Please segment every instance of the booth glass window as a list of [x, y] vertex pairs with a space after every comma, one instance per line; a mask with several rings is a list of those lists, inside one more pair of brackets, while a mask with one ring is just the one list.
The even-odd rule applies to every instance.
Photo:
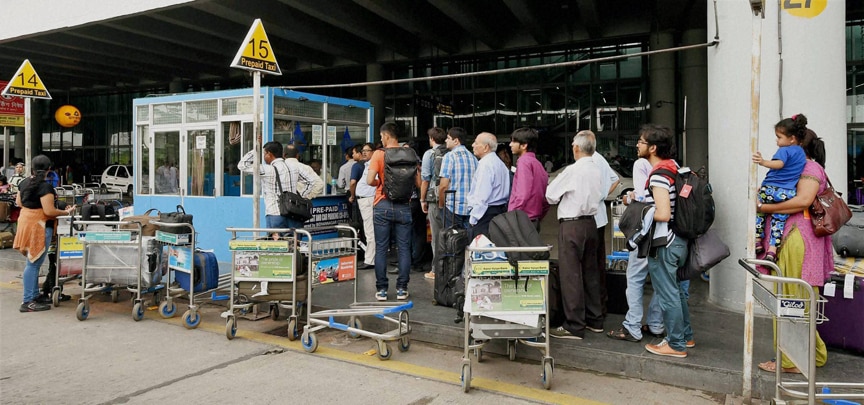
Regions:
[[139, 183], [135, 186], [139, 194], [150, 194], [150, 175], [149, 177], [150, 159], [149, 128], [147, 125], [142, 125], [138, 127], [137, 135], [139, 142], [139, 161], [137, 164], [139, 168], [137, 171], [139, 172], [138, 181]]
[[240, 196], [241, 184], [241, 179], [240, 172], [236, 166], [242, 156], [241, 151], [241, 144], [243, 137], [241, 121], [222, 122], [223, 150], [222, 155], [224, 164], [223, 181], [223, 195], [228, 196]]
[[187, 132], [188, 152], [186, 169], [187, 192], [189, 196], [214, 196], [215, 184], [215, 139], [216, 141], [215, 129], [200, 129]]
[[179, 190], [179, 173], [177, 167], [180, 155], [180, 135], [179, 131], [158, 131], [154, 133], [154, 156], [157, 158], [155, 163], [159, 165], [156, 169], [154, 187], [155, 185], [155, 194], [177, 194]]

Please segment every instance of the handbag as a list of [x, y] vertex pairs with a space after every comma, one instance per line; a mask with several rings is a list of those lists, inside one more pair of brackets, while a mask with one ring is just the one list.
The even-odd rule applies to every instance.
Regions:
[[161, 231], [175, 234], [182, 234], [191, 233], [192, 229], [188, 225], [192, 225], [193, 221], [193, 215], [186, 213], [182, 205], [177, 205], [176, 212], [159, 212], [159, 222], [166, 223], [179, 224], [174, 226], [169, 226], [163, 225], [160, 229]]
[[[278, 187], [278, 205], [281, 216], [304, 222], [312, 218], [312, 204], [311, 200], [305, 198], [296, 192], [283, 190], [279, 173], [274, 165], [274, 170], [276, 174], [276, 180]], [[289, 173], [289, 181], [290, 179], [290, 171]]]
[[851, 219], [852, 214], [848, 206], [843, 200], [841, 196], [833, 187], [826, 174], [828, 185], [825, 190], [817, 195], [814, 201], [809, 208], [810, 217], [815, 235], [822, 237], [834, 234], [847, 222]]
[[[142, 236], [155, 236], [155, 232], [161, 228], [158, 226], [149, 222], [154, 221], [159, 221], [159, 210], [155, 208], [151, 208], [141, 215], [130, 216], [123, 219], [123, 222], [130, 222], [130, 224], [124, 224], [119, 227], [122, 229], [138, 229], [134, 222], [137, 222], [141, 224]], [[155, 211], [157, 215], [150, 216]]]
[[688, 242], [688, 255], [685, 264], [677, 270], [677, 277], [678, 281], [690, 280], [697, 277], [712, 268], [730, 255], [729, 247], [722, 241], [713, 229], [709, 229], [706, 233]]

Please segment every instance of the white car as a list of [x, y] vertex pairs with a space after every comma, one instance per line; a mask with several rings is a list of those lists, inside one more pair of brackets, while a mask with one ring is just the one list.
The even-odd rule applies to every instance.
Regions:
[[120, 165], [111, 165], [103, 171], [100, 182], [100, 187], [106, 189], [110, 192], [126, 193], [131, 196], [133, 192], [133, 171], [132, 166]]

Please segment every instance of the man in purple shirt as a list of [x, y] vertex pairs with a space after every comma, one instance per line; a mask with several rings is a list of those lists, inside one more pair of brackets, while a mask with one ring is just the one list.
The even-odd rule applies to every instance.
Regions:
[[512, 132], [510, 145], [513, 155], [517, 158], [516, 165], [516, 171], [513, 181], [508, 206], [508, 211], [519, 210], [524, 211], [539, 230], [541, 221], [549, 209], [549, 205], [545, 198], [548, 182], [548, 175], [544, 167], [535, 156], [539, 136], [536, 130], [528, 127], [522, 127]]

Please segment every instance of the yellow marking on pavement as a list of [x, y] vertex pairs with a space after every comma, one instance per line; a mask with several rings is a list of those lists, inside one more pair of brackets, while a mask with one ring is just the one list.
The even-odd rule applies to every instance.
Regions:
[[[319, 346], [314, 354], [326, 358], [417, 377], [456, 385], [460, 383], [461, 374], [394, 360], [383, 361], [372, 357], [367, 353], [377, 354], [377, 349], [362, 353], [354, 353], [333, 348]], [[471, 388], [488, 391], [545, 403], [560, 404], [596, 405], [604, 403], [543, 389], [526, 387], [479, 377], [472, 377]], [[297, 352], [305, 352], [299, 339], [292, 342], [286, 338], [260, 332], [238, 329], [234, 339], [241, 338], [256, 342], [280, 347]], [[157, 311], [145, 311], [145, 319], [181, 326], [184, 322], [178, 305], [177, 316], [168, 319], [162, 318]], [[197, 329], [224, 334], [227, 320], [223, 323], [207, 322], [202, 320]], [[105, 304], [104, 311], [125, 314], [129, 308]], [[20, 285], [2, 282], [0, 288], [13, 289], [21, 289]], [[539, 373], [536, 378], [540, 378]]]

